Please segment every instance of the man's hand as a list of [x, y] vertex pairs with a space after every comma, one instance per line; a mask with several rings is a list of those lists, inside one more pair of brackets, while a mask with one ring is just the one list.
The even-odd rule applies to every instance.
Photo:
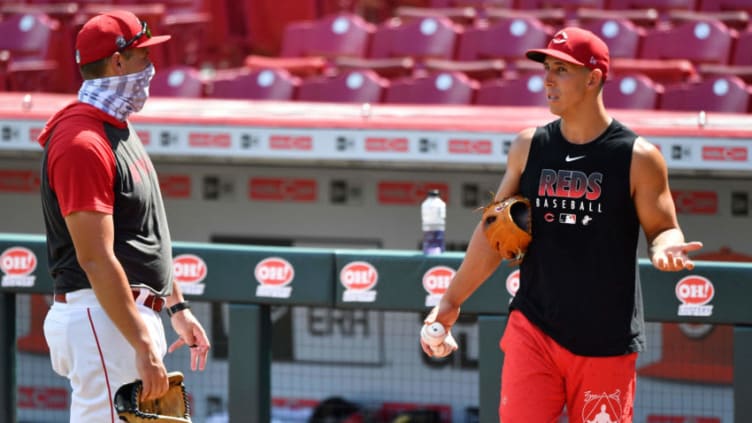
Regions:
[[[452, 305], [449, 302], [442, 299], [439, 304], [434, 307], [424, 320], [424, 327], [437, 322], [441, 323], [446, 332], [446, 337], [444, 340], [444, 345], [440, 347], [435, 345], [432, 347], [426, 339], [422, 336], [420, 338], [421, 347], [426, 354], [431, 357], [442, 357], [447, 355], [456, 350], [458, 347], [456, 342], [451, 334], [451, 328], [454, 324], [459, 316], [460, 308]], [[440, 350], [441, 354], [436, 355]]]
[[208, 353], [211, 346], [209, 342], [204, 329], [190, 310], [184, 310], [174, 314], [171, 318], [172, 326], [179, 337], [168, 349], [169, 354], [186, 344], [190, 348], [191, 358], [190, 357], [191, 370], [195, 371], [197, 368], [202, 371], [205, 369]]
[[143, 351], [136, 351], [136, 362], [137, 370], [143, 385], [140, 394], [140, 399], [143, 401], [156, 399], [164, 395], [167, 391], [169, 387], [169, 382], [167, 376], [167, 372], [159, 353], [151, 346]]
[[701, 249], [703, 246], [702, 242], [693, 242], [683, 243], [675, 245], [669, 245], [653, 248], [651, 260], [655, 268], [664, 271], [678, 271], [686, 269], [691, 271], [694, 267], [694, 262], [688, 258], [687, 253]]

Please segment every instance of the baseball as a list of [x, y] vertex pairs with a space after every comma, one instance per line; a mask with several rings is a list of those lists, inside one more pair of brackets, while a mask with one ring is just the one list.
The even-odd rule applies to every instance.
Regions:
[[435, 322], [429, 325], [423, 325], [421, 332], [421, 336], [425, 342], [433, 348], [438, 347], [444, 343], [446, 335], [446, 331], [442, 324], [438, 322]]

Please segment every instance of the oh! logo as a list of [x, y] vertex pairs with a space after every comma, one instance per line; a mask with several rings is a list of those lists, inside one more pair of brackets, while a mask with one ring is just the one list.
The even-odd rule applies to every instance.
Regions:
[[715, 294], [715, 289], [711, 281], [704, 277], [696, 275], [690, 275], [680, 280], [675, 287], [675, 292], [676, 296], [682, 304], [679, 305], [678, 312], [678, 316], [712, 316], [713, 306], [709, 304]]
[[30, 250], [24, 247], [11, 247], [3, 252], [0, 256], [0, 270], [4, 273], [1, 283], [3, 287], [30, 287], [34, 285], [35, 279], [33, 273], [36, 269], [38, 261], [36, 255]]
[[453, 269], [446, 266], [434, 266], [424, 273], [422, 280], [422, 284], [428, 295], [426, 296], [425, 305], [428, 307], [432, 307], [436, 305], [447, 290], [451, 281], [457, 272]]
[[259, 284], [256, 290], [256, 297], [290, 298], [292, 290], [291, 284], [295, 275], [294, 267], [285, 259], [278, 257], [269, 257], [259, 262], [256, 266], [254, 271], [254, 275]]
[[175, 281], [181, 284], [181, 288], [182, 292], [193, 295], [202, 295], [205, 289], [205, 284], [200, 283], [206, 278], [208, 272], [207, 265], [201, 257], [191, 254], [183, 254], [173, 258], [173, 272]]
[[377, 285], [378, 279], [378, 272], [374, 266], [367, 262], [363, 261], [355, 261], [346, 264], [340, 271], [339, 276], [340, 283], [344, 286], [345, 290], [342, 298], [342, 302], [374, 302], [376, 298], [376, 291], [372, 289]]

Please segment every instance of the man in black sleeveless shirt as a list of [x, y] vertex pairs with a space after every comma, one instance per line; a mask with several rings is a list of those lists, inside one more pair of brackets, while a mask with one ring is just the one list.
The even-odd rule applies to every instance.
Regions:
[[[120, 385], [139, 379], [143, 381], [142, 399], [156, 399], [167, 391], [168, 379], [162, 356], [184, 345], [191, 346], [191, 370], [204, 369], [210, 345], [204, 330], [184, 301], [178, 285], [173, 283], [172, 249], [170, 236], [156, 172], [136, 132], [127, 120], [129, 115], [140, 110], [148, 96], [148, 86], [154, 72], [147, 47], [169, 40], [169, 36], [152, 36], [147, 24], [128, 11], [113, 11], [92, 18], [84, 24], [76, 39], [76, 59], [84, 79], [76, 101], [65, 107], [49, 120], [39, 139], [44, 151], [41, 173], [41, 191], [47, 238], [48, 259], [55, 292], [55, 301], [45, 319], [44, 330], [54, 371], [69, 379], [72, 387], [70, 422], [118, 422], [112, 398]], [[168, 349], [160, 314], [163, 307], [168, 311], [172, 325], [179, 337]]]
[[[501, 345], [504, 355], [499, 416], [504, 423], [557, 423], [565, 405], [571, 422], [632, 422], [636, 378], [635, 367], [637, 353], [645, 348], [644, 320], [636, 253], [640, 226], [649, 246], [648, 255], [656, 269], [673, 272], [694, 267], [686, 253], [702, 248], [701, 242], [686, 242], [679, 226], [668, 182], [667, 166], [659, 150], [607, 114], [602, 99], [602, 87], [610, 68], [607, 44], [590, 32], [577, 28], [566, 28], [556, 33], [546, 49], [528, 50], [527, 57], [545, 66], [545, 89], [550, 111], [561, 118], [541, 127], [522, 130], [510, 148], [506, 170], [496, 195], [498, 200], [520, 193], [531, 201], [533, 239], [520, 267], [520, 287], [510, 305], [510, 314]], [[428, 322], [438, 321], [448, 329], [456, 322], [461, 304], [492, 274], [502, 259], [489, 247], [479, 224], [473, 233], [465, 258], [439, 305], [426, 317]], [[425, 352], [430, 355], [432, 350], [421, 340]]]

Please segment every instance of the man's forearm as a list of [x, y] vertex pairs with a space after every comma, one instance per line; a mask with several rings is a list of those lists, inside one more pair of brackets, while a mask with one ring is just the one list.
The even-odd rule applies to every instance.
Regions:
[[463, 261], [455, 276], [443, 297], [443, 300], [456, 307], [458, 307], [477, 290], [480, 285], [488, 279], [498, 266], [502, 260], [498, 253], [490, 248], [482, 232], [480, 225], [478, 225], [473, 233]]

